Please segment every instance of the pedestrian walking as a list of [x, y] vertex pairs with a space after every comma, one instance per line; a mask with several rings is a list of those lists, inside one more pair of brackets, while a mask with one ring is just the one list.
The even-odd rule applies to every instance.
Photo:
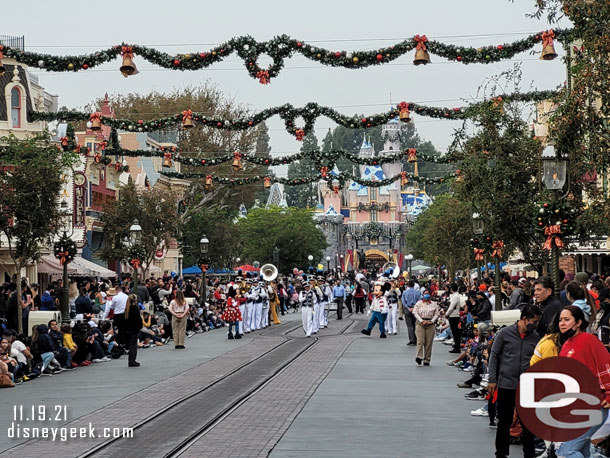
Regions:
[[432, 301], [429, 290], [423, 289], [422, 299], [415, 304], [412, 313], [416, 320], [417, 355], [416, 360], [417, 365], [421, 366], [423, 360], [423, 366], [429, 366], [431, 358], [433, 344], [435, 336], [435, 324], [440, 315], [438, 304]]
[[355, 302], [356, 314], [360, 313], [364, 314], [365, 300], [366, 292], [362, 285], [359, 281], [355, 281], [355, 287], [353, 296]]
[[372, 330], [376, 323], [379, 323], [380, 334], [380, 338], [386, 338], [385, 323], [388, 312], [388, 306], [386, 297], [384, 295], [383, 289], [384, 283], [380, 281], [377, 281], [374, 288], [373, 295], [374, 296], [369, 309], [372, 313], [371, 318], [366, 328], [360, 331], [365, 335], [370, 336]]
[[337, 319], [340, 320], [342, 319], [342, 311], [346, 293], [345, 287], [341, 283], [341, 282], [338, 278], [335, 283], [336, 283], [333, 289], [333, 301], [335, 302], [337, 309]]
[[[537, 306], [528, 305], [521, 309], [520, 320], [513, 324], [502, 329], [496, 334], [491, 350], [488, 369], [488, 391], [493, 396], [497, 388], [497, 409], [498, 425], [495, 442], [496, 450], [496, 458], [505, 458], [509, 457], [510, 439], [510, 429], [513, 422], [515, 407], [515, 401], [520, 375], [530, 367], [530, 362], [539, 339], [536, 331], [542, 314]], [[522, 439], [524, 458], [531, 458], [535, 456], [534, 435], [522, 424]]]
[[176, 349], [185, 349], [184, 345], [186, 333], [187, 317], [189, 310], [189, 306], [186, 302], [184, 295], [181, 289], [176, 290], [176, 298], [171, 301], [168, 309], [172, 315], [172, 330]]
[[415, 287], [415, 282], [411, 280], [407, 283], [407, 287], [403, 293], [401, 300], [402, 302], [404, 319], [407, 326], [409, 341], [406, 345], [417, 345], [417, 338], [415, 332], [415, 318], [413, 314], [413, 308], [420, 299], [421, 296], [419, 291]]
[[127, 297], [123, 316], [124, 318], [124, 325], [125, 341], [128, 346], [128, 367], [138, 367], [141, 365], [136, 360], [137, 356], [138, 342], [138, 335], [143, 326], [142, 319], [138, 305], [136, 294], [132, 294]]
[[453, 338], [453, 348], [449, 353], [461, 353], [461, 345], [460, 312], [462, 298], [458, 291], [458, 285], [453, 282], [450, 286], [451, 293], [450, 296], [450, 304], [445, 315], [449, 322], [449, 323]]

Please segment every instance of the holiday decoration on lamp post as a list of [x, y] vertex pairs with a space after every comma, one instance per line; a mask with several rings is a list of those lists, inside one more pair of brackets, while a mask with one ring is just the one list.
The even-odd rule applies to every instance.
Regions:
[[59, 292], [61, 319], [62, 323], [70, 323], [70, 311], [68, 287], [69, 278], [68, 277], [68, 265], [75, 257], [77, 253], [77, 248], [75, 243], [71, 238], [74, 232], [73, 219], [73, 215], [70, 210], [68, 202], [64, 198], [60, 205], [60, 211], [63, 228], [62, 234], [60, 238], [54, 245], [54, 255], [59, 261], [63, 268], [62, 287]]
[[142, 233], [142, 229], [137, 220], [130, 226], [129, 233], [130, 231], [129, 240], [130, 245], [127, 252], [129, 263], [133, 268], [134, 272], [133, 280], [134, 284], [133, 292], [137, 295], [138, 277], [139, 269], [147, 254], [145, 248], [140, 244]]
[[201, 257], [202, 255], [200, 266], [202, 273], [201, 296], [201, 302], [204, 307], [206, 305], [207, 294], [206, 287], [207, 289], [206, 273], [209, 266], [205, 263], [205, 259], [207, 256], [209, 245], [209, 241], [206, 235], [203, 235], [199, 242]]

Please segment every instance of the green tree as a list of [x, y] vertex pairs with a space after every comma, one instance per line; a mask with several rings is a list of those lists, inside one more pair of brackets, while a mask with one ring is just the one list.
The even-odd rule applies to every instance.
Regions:
[[[295, 186], [285, 186], [286, 199], [289, 206], [303, 208], [316, 207], [318, 199], [317, 190], [318, 182]], [[289, 179], [314, 177], [320, 174], [319, 168], [314, 161], [308, 158], [306, 158], [293, 162], [289, 165], [287, 177]], [[302, 146], [300, 152], [310, 152], [319, 150], [318, 140], [314, 133], [310, 133], [304, 137]]]
[[178, 235], [179, 221], [177, 213], [177, 198], [173, 192], [157, 188], [138, 190], [131, 180], [120, 190], [118, 200], [112, 201], [105, 205], [100, 220], [104, 228], [104, 242], [101, 249], [100, 257], [106, 261], [115, 260], [127, 260], [129, 253], [130, 227], [137, 221], [142, 230], [139, 245], [144, 251], [146, 257], [142, 260], [142, 269], [145, 274], [151, 265], [157, 250], [163, 246], [168, 248], [172, 239]]
[[[220, 90], [208, 84], [194, 87], [189, 86], [166, 93], [161, 93], [156, 91], [146, 94], [131, 93], [126, 95], [116, 95], [110, 97], [112, 107], [118, 117], [136, 120], [149, 120], [190, 109], [194, 112], [199, 112], [222, 119], [233, 119], [248, 115], [247, 107], [236, 104], [233, 100], [226, 98]], [[169, 141], [177, 141], [184, 157], [211, 160], [220, 155], [225, 155], [237, 151], [244, 153], [256, 152], [260, 156], [269, 157], [268, 140], [260, 137], [261, 130], [251, 129], [243, 131], [211, 129], [195, 121], [195, 127], [190, 129], [173, 129], [152, 134]], [[203, 192], [203, 179], [192, 179], [193, 186], [188, 193], [199, 195], [205, 204], [231, 205], [237, 208], [243, 202], [248, 206], [253, 204], [258, 192], [262, 187], [262, 182], [239, 186], [232, 186], [215, 183], [214, 187], [207, 192]], [[188, 172], [208, 172], [213, 175], [241, 177], [268, 174], [267, 167], [244, 162], [244, 169], [238, 172], [233, 172], [230, 162], [206, 168], [191, 166], [182, 168]], [[192, 199], [186, 199], [193, 204], [200, 204]], [[258, 142], [262, 149], [255, 148]], [[102, 100], [97, 100], [98, 107]]]
[[308, 256], [312, 255], [316, 259], [320, 259], [327, 244], [324, 234], [317, 226], [312, 216], [312, 210], [293, 208], [283, 209], [276, 206], [269, 209], [256, 209], [249, 211], [248, 217], [238, 221], [237, 226], [241, 235], [243, 254], [242, 258], [249, 262], [258, 261], [262, 264], [273, 263], [273, 251], [276, 246], [280, 251], [280, 258], [278, 268], [281, 272], [289, 272], [294, 266], [305, 270], [309, 265]]
[[445, 265], [451, 279], [457, 270], [469, 267], [470, 263], [470, 251], [469, 244], [464, 242], [471, 238], [470, 204], [461, 201], [449, 195], [438, 195], [434, 201], [417, 219], [414, 225], [407, 234], [407, 246], [415, 258], [423, 260], [434, 265]]
[[17, 324], [19, 333], [26, 331], [22, 328], [21, 275], [21, 269], [39, 258], [41, 247], [50, 245], [59, 228], [61, 215], [58, 200], [65, 176], [76, 159], [74, 154], [61, 152], [49, 142], [48, 134], [42, 134], [21, 140], [12, 135], [0, 139], [0, 182], [0, 230], [8, 242], [8, 250], [16, 271], [17, 299]]

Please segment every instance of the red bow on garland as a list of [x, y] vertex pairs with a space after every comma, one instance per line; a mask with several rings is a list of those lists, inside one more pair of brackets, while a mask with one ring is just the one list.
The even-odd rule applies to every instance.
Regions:
[[207, 264], [202, 264], [200, 267], [202, 271], [203, 272], [207, 272], [208, 266]]
[[58, 258], [61, 265], [64, 265], [67, 261], [68, 255], [69, 257], [69, 253], [68, 251], [65, 251], [57, 253], [56, 257]]
[[270, 80], [270, 76], [268, 71], [266, 70], [259, 70], [261, 71], [257, 72], [256, 76], [261, 84], [265, 85], [269, 84]]
[[130, 263], [136, 270], [141, 266], [141, 262], [140, 259], [136, 258], [135, 258], [131, 260]]
[[494, 250], [492, 253], [492, 257], [496, 257], [501, 258], [502, 256], [502, 250], [504, 247], [504, 242], [500, 240], [492, 243], [492, 249]]
[[484, 249], [476, 248], [474, 248], [475, 260], [480, 261], [484, 260], [484, 255], [483, 257]]
[[182, 120], [184, 121], [187, 119], [192, 119], [192, 110], [189, 109], [182, 112]]
[[424, 50], [424, 52], [427, 48], [425, 43], [428, 42], [426, 35], [424, 35], [420, 37], [420, 35], [416, 35], [414, 38], [414, 39], [417, 43], [416, 49], [419, 50]]
[[305, 133], [304, 129], [299, 129], [295, 130], [295, 136], [298, 141], [303, 141], [305, 134]]
[[553, 29], [549, 29], [548, 31], [542, 33], [542, 42], [543, 46], [551, 45], [553, 44], [553, 40], [555, 36]]
[[417, 161], [417, 157], [416, 153], [417, 153], [416, 149], [412, 148], [410, 148], [407, 150], [408, 154], [408, 162], [415, 162]]
[[564, 242], [561, 240], [560, 235], [562, 233], [560, 225], [554, 225], [545, 227], [544, 232], [547, 238], [543, 245], [543, 249], [547, 250], [551, 250], [553, 243], [559, 248], [561, 248], [564, 246]]
[[320, 168], [322, 178], [326, 178], [327, 176], [328, 171], [328, 167], [324, 166]]
[[101, 124], [101, 113], [95, 112], [90, 115], [90, 121], [93, 122], [94, 120], [100, 122]]
[[62, 146], [64, 147], [68, 146], [69, 140], [67, 137], [61, 137], [60, 140]]
[[126, 57], [133, 58], [133, 48], [130, 46], [122, 46], [121, 51], [122, 56]]
[[101, 159], [101, 154], [99, 153], [95, 153], [94, 158], [94, 162], [96, 163], [100, 163]]

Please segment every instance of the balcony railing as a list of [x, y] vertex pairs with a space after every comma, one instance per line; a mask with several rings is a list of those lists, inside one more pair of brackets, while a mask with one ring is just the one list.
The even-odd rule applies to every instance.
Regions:
[[24, 50], [25, 42], [25, 36], [16, 36], [0, 35], [0, 44], [12, 48], [17, 49]]

